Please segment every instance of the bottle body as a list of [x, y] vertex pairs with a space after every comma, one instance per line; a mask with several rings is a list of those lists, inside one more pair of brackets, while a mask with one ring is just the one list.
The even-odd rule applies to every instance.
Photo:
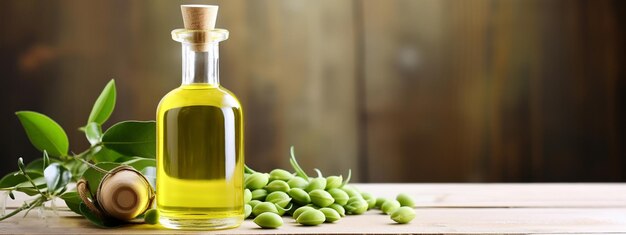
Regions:
[[161, 216], [160, 223], [166, 227], [186, 229], [218, 229], [238, 226], [243, 220], [243, 174], [244, 170], [243, 147], [243, 116], [241, 106], [234, 95], [219, 85], [203, 84], [183, 84], [182, 86], [170, 92], [161, 100], [157, 112], [157, 206]]
[[243, 185], [244, 167], [243, 126], [243, 115], [240, 103], [232, 93], [219, 85], [219, 55], [218, 42], [227, 39], [228, 32], [224, 30], [174, 30], [172, 34], [175, 40], [182, 42], [182, 85], [167, 94], [161, 101], [157, 110], [157, 175], [156, 196], [157, 208], [160, 213], [159, 223], [168, 228], [206, 230], [238, 227], [244, 219]]

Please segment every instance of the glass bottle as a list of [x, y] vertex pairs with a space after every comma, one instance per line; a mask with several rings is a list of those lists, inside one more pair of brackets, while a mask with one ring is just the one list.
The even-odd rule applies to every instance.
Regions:
[[222, 29], [200, 30], [177, 29], [172, 32], [172, 39], [182, 43], [182, 85], [168, 93], [160, 102], [157, 111], [157, 208], [160, 213], [160, 223], [167, 228], [182, 229], [219, 229], [237, 227], [244, 220], [243, 185], [244, 164], [243, 141], [243, 116], [240, 103], [234, 95], [219, 84], [219, 42], [228, 39], [228, 31]]

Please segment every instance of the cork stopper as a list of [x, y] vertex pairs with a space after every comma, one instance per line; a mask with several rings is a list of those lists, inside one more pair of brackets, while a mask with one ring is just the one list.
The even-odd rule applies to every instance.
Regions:
[[[183, 14], [183, 22], [185, 25], [185, 29], [190, 30], [205, 30], [210, 31], [215, 29], [215, 21], [217, 18], [217, 12], [218, 6], [210, 5], [197, 5], [181, 5], [180, 9]], [[206, 44], [199, 43], [191, 46], [192, 50], [197, 51], [207, 51], [208, 48]]]
[[181, 5], [181, 8], [184, 24], [185, 29], [192, 30], [212, 30], [215, 28], [215, 24], [218, 11], [218, 6], [212, 5]]

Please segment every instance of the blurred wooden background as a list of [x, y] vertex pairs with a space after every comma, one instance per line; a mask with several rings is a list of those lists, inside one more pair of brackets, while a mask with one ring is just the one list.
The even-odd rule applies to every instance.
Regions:
[[76, 128], [84, 124], [95, 98], [109, 79], [116, 78], [119, 102], [109, 124], [126, 119], [154, 119], [156, 105], [161, 97], [180, 83], [180, 45], [170, 39], [170, 30], [183, 27], [178, 5], [184, 3], [220, 4], [218, 26], [230, 30], [231, 38], [221, 45], [221, 82], [241, 98], [246, 116], [246, 163], [260, 170], [288, 166], [288, 147], [295, 144], [298, 158], [305, 169], [319, 168], [329, 174], [345, 174], [350, 167], [359, 182], [449, 182], [622, 181], [626, 180], [625, 117], [625, 45], [626, 3], [618, 0], [575, 1], [571, 0], [476, 0], [302, 1], [127, 1], [123, 0], [71, 1], [4, 0], [0, 2], [0, 28], [1, 124], [0, 174], [16, 169], [15, 160], [20, 156], [30, 159], [41, 156], [31, 146], [12, 112], [27, 109], [46, 113], [65, 127], [70, 137], [70, 148], [77, 153], [88, 145]]

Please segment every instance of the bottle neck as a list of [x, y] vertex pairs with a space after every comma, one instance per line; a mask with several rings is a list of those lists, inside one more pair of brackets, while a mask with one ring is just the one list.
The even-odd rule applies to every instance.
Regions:
[[219, 86], [219, 55], [218, 42], [213, 42], [206, 45], [208, 50], [204, 51], [196, 51], [193, 44], [186, 43], [182, 43], [182, 85], [199, 84], [206, 84], [214, 86]]

